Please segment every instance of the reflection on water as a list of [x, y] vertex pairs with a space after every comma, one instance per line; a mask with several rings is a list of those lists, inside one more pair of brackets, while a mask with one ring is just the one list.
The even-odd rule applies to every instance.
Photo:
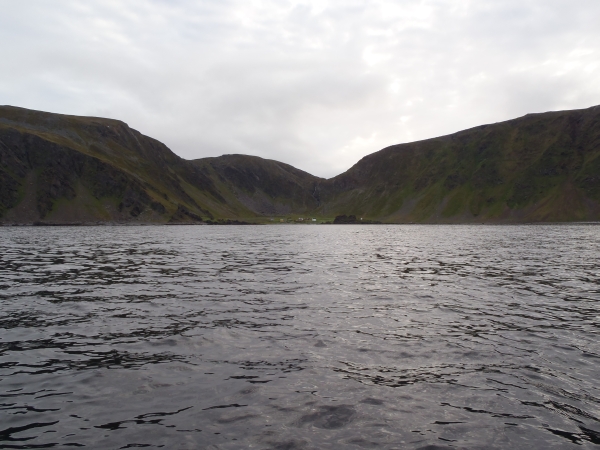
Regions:
[[600, 228], [592, 225], [532, 226], [278, 226], [252, 227], [158, 227], [0, 228], [0, 448], [62, 448], [67, 446], [108, 449], [143, 447], [182, 448], [271, 448], [276, 449], [347, 448], [498, 449], [597, 448], [600, 444]]

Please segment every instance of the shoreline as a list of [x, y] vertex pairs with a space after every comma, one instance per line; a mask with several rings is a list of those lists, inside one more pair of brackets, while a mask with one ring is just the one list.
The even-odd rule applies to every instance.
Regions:
[[333, 223], [329, 222], [317, 223], [298, 223], [294, 222], [278, 223], [254, 223], [235, 220], [228, 220], [228, 221], [208, 223], [204, 222], [196, 223], [143, 223], [121, 222], [81, 222], [47, 223], [40, 222], [28, 223], [0, 223], [0, 228], [25, 227], [122, 227], [140, 226], [142, 227], [153, 226], [260, 226], [305, 225], [330, 225], [353, 226], [398, 226], [417, 225], [440, 226], [456, 226], [475, 225], [498, 226], [548, 225], [600, 225], [600, 221], [555, 222], [462, 222], [458, 223], [422, 222], [382, 223]]

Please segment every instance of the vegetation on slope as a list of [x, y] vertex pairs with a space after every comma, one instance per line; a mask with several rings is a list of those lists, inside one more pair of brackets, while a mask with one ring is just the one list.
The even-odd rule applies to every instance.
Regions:
[[240, 155], [231, 155], [194, 161], [183, 160], [161, 143], [130, 128], [122, 122], [108, 119], [68, 116], [8, 107], [0, 107], [0, 220], [10, 223], [55, 222], [114, 222], [175, 223], [196, 222], [217, 218], [252, 217], [270, 213], [283, 213], [313, 209], [318, 204], [309, 191], [319, 179], [286, 164]]
[[[199, 216], [211, 214], [185, 190], [184, 183], [191, 183], [208, 197], [220, 196], [208, 178], [157, 141], [142, 135], [121, 122], [113, 120], [58, 115], [3, 106], [0, 110], [0, 217], [9, 222], [47, 221], [51, 222], [86, 221], [142, 221], [147, 222], [164, 221], [179, 209]], [[186, 219], [195, 220], [189, 214]]]
[[0, 107], [0, 221], [5, 223], [128, 222], [159, 223], [184, 223], [223, 219], [257, 219], [270, 216], [309, 215], [327, 218], [345, 214], [387, 222], [506, 222], [600, 220], [600, 108], [529, 115], [510, 121], [478, 127], [451, 135], [418, 142], [393, 146], [367, 156], [346, 172], [329, 180], [321, 179], [283, 163], [251, 156], [231, 155], [187, 161], [174, 154], [165, 145], [130, 128], [122, 122], [108, 119], [59, 115], [11, 107]]
[[392, 146], [367, 156], [346, 172], [330, 180], [321, 187], [323, 203], [322, 210], [331, 214], [354, 213], [391, 222], [550, 221], [598, 220], [600, 216], [600, 106], [583, 110], [532, 114], [506, 122], [478, 127], [451, 135], [408, 144]]

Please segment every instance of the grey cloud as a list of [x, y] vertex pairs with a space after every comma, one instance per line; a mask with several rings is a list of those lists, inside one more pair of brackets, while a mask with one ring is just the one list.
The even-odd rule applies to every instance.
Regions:
[[444, 0], [301, 1], [263, 0], [192, 1], [90, 0], [84, 2], [63, 0], [18, 2], [1, 0], [0, 38], [4, 44], [0, 49], [0, 103], [65, 113], [115, 117], [162, 141], [180, 155], [190, 159], [229, 153], [246, 153], [281, 160], [320, 176], [332, 176], [346, 169], [363, 156], [388, 145], [445, 134], [476, 125], [512, 118], [529, 112], [586, 107], [600, 103], [600, 28], [600, 4], [595, 0], [581, 0], [576, 6], [565, 0], [498, 1]]

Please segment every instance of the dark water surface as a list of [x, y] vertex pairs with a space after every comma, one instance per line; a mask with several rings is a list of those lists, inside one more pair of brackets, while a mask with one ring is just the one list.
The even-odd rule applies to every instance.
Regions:
[[280, 226], [252, 227], [170, 226], [166, 227], [0, 228], [0, 448], [178, 448], [260, 449], [386, 448], [547, 449], [600, 447], [600, 227], [591, 225], [531, 226]]

